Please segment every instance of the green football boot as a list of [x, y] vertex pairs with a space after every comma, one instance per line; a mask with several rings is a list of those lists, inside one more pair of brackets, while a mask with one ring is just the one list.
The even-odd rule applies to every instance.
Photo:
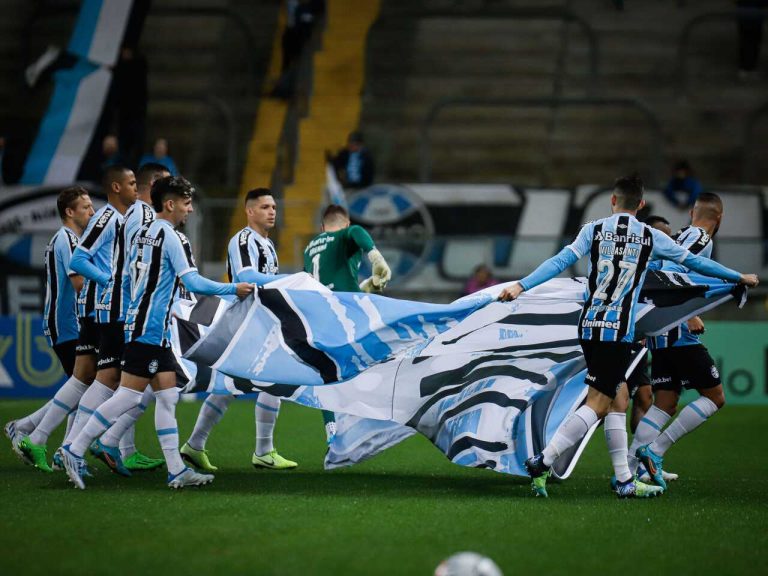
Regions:
[[186, 442], [179, 451], [183, 460], [193, 466], [197, 469], [210, 472], [219, 470], [218, 468], [211, 463], [208, 457], [207, 449], [197, 450], [193, 448]]
[[550, 467], [546, 466], [543, 462], [543, 454], [538, 454], [524, 461], [525, 468], [532, 480], [531, 487], [536, 496], [548, 497], [546, 486], [547, 480], [551, 473]]
[[47, 446], [34, 444], [25, 435], [19, 443], [19, 450], [24, 454], [24, 458], [32, 463], [33, 466], [45, 472], [54, 472], [47, 461]]
[[131, 471], [144, 471], [153, 470], [161, 467], [165, 464], [165, 460], [162, 458], [151, 458], [140, 453], [137, 451], [132, 454], [123, 460], [124, 467]]
[[261, 456], [259, 456], [254, 453], [252, 457], [252, 465], [257, 468], [261, 468], [276, 469], [276, 470], [297, 468], [298, 464], [296, 462], [288, 460], [278, 454], [277, 450], [273, 448], [273, 450]]

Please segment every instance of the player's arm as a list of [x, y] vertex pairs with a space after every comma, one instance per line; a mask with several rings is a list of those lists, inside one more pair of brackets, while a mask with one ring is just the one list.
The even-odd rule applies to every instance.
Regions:
[[113, 240], [114, 226], [99, 226], [97, 221], [95, 226], [86, 232], [81, 242], [77, 247], [72, 254], [70, 265], [70, 269], [77, 274], [96, 282], [104, 288], [112, 277], [109, 272], [100, 270], [94, 262], [94, 256], [104, 244]]
[[179, 234], [170, 234], [167, 243], [167, 253], [170, 263], [178, 277], [182, 279], [186, 288], [192, 292], [205, 295], [236, 295], [244, 297], [253, 291], [253, 286], [246, 283], [221, 283], [205, 278], [199, 274], [188, 242], [183, 243]]
[[500, 300], [505, 301], [514, 300], [524, 291], [529, 290], [555, 277], [574, 264], [589, 251], [594, 225], [588, 224], [583, 227], [573, 242], [562, 249], [559, 253], [540, 264], [533, 272], [512, 286], [504, 289], [499, 296]]
[[652, 229], [654, 240], [652, 258], [661, 258], [674, 261], [689, 269], [693, 270], [701, 274], [751, 286], [757, 286], [759, 282], [758, 277], [754, 274], [743, 274], [722, 265], [713, 260], [693, 254], [685, 248], [677, 244], [671, 239], [662, 233]]
[[352, 225], [349, 230], [349, 237], [359, 250], [363, 251], [367, 255], [372, 267], [372, 275], [360, 285], [361, 289], [367, 292], [384, 290], [383, 289], [391, 278], [391, 270], [383, 256], [376, 248], [373, 239], [365, 229], [358, 225]]
[[279, 279], [289, 276], [288, 274], [279, 274], [273, 275], [261, 273], [257, 271], [252, 267], [242, 269], [239, 273], [239, 278], [248, 283], [260, 286]]

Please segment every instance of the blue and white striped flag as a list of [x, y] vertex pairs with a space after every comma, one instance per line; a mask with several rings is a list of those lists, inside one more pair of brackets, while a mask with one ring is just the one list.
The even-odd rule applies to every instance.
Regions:
[[[490, 468], [503, 473], [525, 475], [523, 461], [546, 445], [568, 415], [585, 400], [585, 362], [577, 339], [577, 323], [583, 305], [584, 279], [556, 279], [527, 292], [511, 304], [494, 301], [503, 284], [446, 305], [402, 301], [375, 295], [331, 292], [304, 273], [260, 287], [254, 297], [229, 305], [216, 303], [217, 321], [201, 329], [192, 316], [178, 315], [176, 332], [183, 335], [174, 346], [200, 374], [213, 367], [202, 380], [209, 391], [249, 392], [262, 390], [297, 403], [336, 412], [338, 431], [326, 459], [327, 468], [359, 462], [417, 432], [427, 436], [450, 460], [460, 465]], [[733, 297], [735, 286], [710, 279], [654, 272], [649, 274], [637, 321], [640, 334], [652, 334]], [[555, 461], [554, 473], [563, 479], [570, 474], [590, 436]]]

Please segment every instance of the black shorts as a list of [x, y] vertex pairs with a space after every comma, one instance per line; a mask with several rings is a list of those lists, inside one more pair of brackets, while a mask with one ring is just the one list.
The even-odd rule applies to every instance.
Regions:
[[79, 319], [79, 327], [80, 325], [79, 335], [76, 347], [76, 355], [97, 355], [99, 347], [99, 333], [98, 328], [94, 318], [89, 317]]
[[73, 339], [53, 345], [53, 349], [56, 354], [67, 377], [71, 377], [73, 373], [76, 356], [76, 350], [79, 340]]
[[[630, 392], [637, 390], [637, 388], [650, 385], [650, 377], [648, 371], [648, 354], [646, 350], [642, 356], [628, 380], [628, 385]], [[633, 347], [633, 351], [639, 351], [637, 347]], [[638, 348], [642, 349], [642, 345]]]
[[621, 342], [609, 342], [585, 340], [580, 340], [580, 344], [584, 353], [587, 369], [586, 384], [611, 398], [615, 398], [620, 385], [626, 381], [626, 372], [632, 361], [632, 344]]
[[156, 374], [164, 372], [176, 372], [176, 360], [171, 348], [166, 348], [156, 345], [152, 345], [139, 342], [129, 342], [125, 346], [122, 363], [122, 368], [123, 372], [136, 376], [152, 379]]
[[653, 390], [667, 390], [681, 393], [683, 388], [690, 389], [705, 389], [715, 387], [721, 384], [719, 372], [711, 356], [703, 345], [692, 345], [657, 349], [653, 350], [653, 355], [651, 371]]
[[98, 351], [97, 370], [112, 368], [120, 368], [124, 346], [124, 324], [120, 322], [114, 322], [105, 324], [97, 324], [99, 332], [99, 342]]

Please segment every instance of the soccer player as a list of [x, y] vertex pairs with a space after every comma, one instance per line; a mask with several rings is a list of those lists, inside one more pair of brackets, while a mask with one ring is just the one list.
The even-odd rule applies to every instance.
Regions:
[[168, 468], [168, 485], [173, 488], [211, 483], [213, 475], [199, 474], [184, 466], [180, 455], [175, 410], [179, 395], [176, 385], [176, 364], [170, 343], [170, 309], [181, 280], [191, 292], [212, 295], [235, 294], [241, 298], [253, 292], [253, 285], [245, 283], [223, 284], [199, 276], [188, 239], [175, 228], [185, 223], [193, 209], [192, 198], [194, 190], [189, 182], [180, 177], [167, 177], [156, 181], [150, 194], [157, 218], [138, 232], [131, 248], [129, 260], [125, 263], [130, 272], [131, 297], [125, 320], [125, 345], [120, 386], [115, 394], [96, 409], [79, 434], [69, 444], [57, 449], [69, 477], [77, 488], [84, 489], [87, 467], [83, 456], [91, 443], [121, 416], [139, 404], [147, 385], [151, 385], [156, 399], [155, 426]]
[[[647, 339], [653, 354], [652, 381], [654, 392], [654, 403], [639, 424], [630, 449], [630, 468], [637, 465], [638, 458], [643, 463], [655, 484], [666, 489], [666, 479], [663, 473], [663, 456], [674, 443], [700, 426], [725, 405], [725, 397], [719, 374], [714, 362], [698, 335], [704, 332], [704, 325], [700, 318], [695, 317], [663, 335]], [[711, 257], [713, 245], [712, 240], [719, 228], [723, 215], [723, 205], [719, 196], [713, 193], [701, 193], [697, 199], [691, 211], [691, 225], [684, 228], [676, 235], [677, 243], [691, 252], [705, 258]], [[675, 413], [683, 387], [696, 389], [700, 396], [686, 406], [663, 433], [663, 428]], [[683, 264], [666, 260], [661, 269], [685, 274], [690, 270]]]
[[[304, 252], [304, 271], [313, 275], [315, 279], [332, 290], [340, 292], [382, 291], [391, 277], [390, 269], [380, 252], [376, 249], [372, 238], [365, 229], [357, 225], [352, 226], [347, 211], [339, 205], [329, 205], [322, 214], [322, 232], [310, 241]], [[372, 266], [372, 276], [358, 286], [358, 271], [363, 254], [367, 254]], [[336, 433], [336, 426], [333, 412], [322, 410], [328, 444]]]
[[[266, 188], [257, 188], [246, 193], [245, 206], [247, 225], [230, 239], [228, 247], [227, 272], [231, 281], [262, 285], [285, 275], [278, 275], [278, 262], [276, 250], [268, 236], [270, 231], [275, 225], [277, 207], [270, 190]], [[297, 467], [297, 463], [281, 456], [274, 447], [273, 434], [281, 402], [279, 398], [260, 391], [257, 397], [255, 409], [256, 433], [255, 449], [251, 461], [255, 468], [290, 469]], [[233, 399], [233, 395], [219, 394], [210, 394], [202, 406], [192, 434], [181, 450], [182, 457], [197, 468], [206, 471], [214, 471], [218, 468], [211, 463], [205, 445], [211, 430], [220, 421]]]
[[579, 340], [586, 359], [588, 392], [585, 404], [578, 408], [560, 427], [543, 451], [526, 460], [525, 466], [532, 479], [533, 490], [538, 495], [547, 496], [546, 483], [553, 461], [566, 450], [581, 440], [592, 426], [603, 417], [607, 444], [617, 480], [615, 491], [619, 498], [656, 496], [664, 490], [659, 486], [647, 485], [635, 479], [629, 469], [626, 422], [629, 395], [625, 375], [631, 359], [636, 304], [649, 261], [655, 259], [671, 260], [703, 274], [753, 286], [759, 283], [755, 274], [743, 275], [705, 258], [692, 254], [664, 234], [637, 221], [634, 215], [644, 206], [642, 181], [636, 175], [617, 179], [611, 199], [612, 215], [584, 225], [573, 243], [543, 263], [531, 274], [512, 286], [504, 289], [498, 298], [502, 300], [515, 300], [522, 293], [556, 276], [584, 256], [589, 256], [588, 279], [585, 302], [579, 323]]
[[[155, 213], [151, 205], [151, 187], [156, 180], [170, 176], [168, 169], [162, 165], [150, 163], [142, 166], [136, 174], [138, 198], [125, 213], [123, 222], [117, 232], [112, 269], [112, 277], [102, 297], [100, 312], [102, 321], [123, 327], [130, 297], [130, 275], [125, 265], [135, 236], [142, 227], [155, 219]], [[95, 440], [90, 449], [92, 453], [114, 471], [125, 476], [131, 475], [131, 471], [142, 470], [149, 470], [162, 466], [165, 460], [146, 457], [136, 450], [134, 438], [135, 423], [154, 400], [152, 389], [148, 386], [141, 401], [137, 407], [129, 411], [116, 421], [102, 437]], [[124, 347], [120, 345], [120, 357]]]
[[[76, 358], [75, 351], [78, 335], [78, 323], [76, 313], [76, 297], [83, 284], [83, 278], [70, 270], [70, 259], [89, 220], [95, 213], [88, 193], [84, 188], [77, 186], [67, 188], [61, 191], [57, 199], [57, 208], [62, 224], [47, 246], [45, 254], [46, 287], [43, 320], [44, 333], [57, 356], [64, 372], [68, 378], [72, 377]], [[19, 444], [23, 437], [30, 435], [40, 423], [51, 405], [62, 400], [58, 399], [49, 402], [32, 414], [18, 420], [8, 422], [5, 426], [5, 432], [11, 441], [14, 451], [26, 461], [34, 465], [34, 460], [27, 458], [26, 453], [20, 449]], [[48, 466], [44, 453], [40, 464]]]
[[[116, 334], [102, 330], [96, 322], [96, 305], [109, 281], [117, 228], [122, 219], [122, 215], [136, 199], [136, 181], [132, 170], [119, 166], [112, 166], [106, 169], [103, 181], [103, 188], [107, 197], [107, 204], [94, 214], [70, 260], [70, 269], [85, 278], [77, 300], [79, 331], [73, 375], [56, 394], [54, 401], [39, 425], [28, 437], [22, 439], [19, 446], [38, 468], [49, 472], [46, 443], [50, 434], [73, 409], [78, 408], [74, 420], [67, 434], [67, 438], [79, 431], [90, 413], [113, 393], [111, 386], [116, 386], [114, 380], [119, 373], [113, 358]], [[102, 361], [102, 368], [98, 366], [97, 355]]]

